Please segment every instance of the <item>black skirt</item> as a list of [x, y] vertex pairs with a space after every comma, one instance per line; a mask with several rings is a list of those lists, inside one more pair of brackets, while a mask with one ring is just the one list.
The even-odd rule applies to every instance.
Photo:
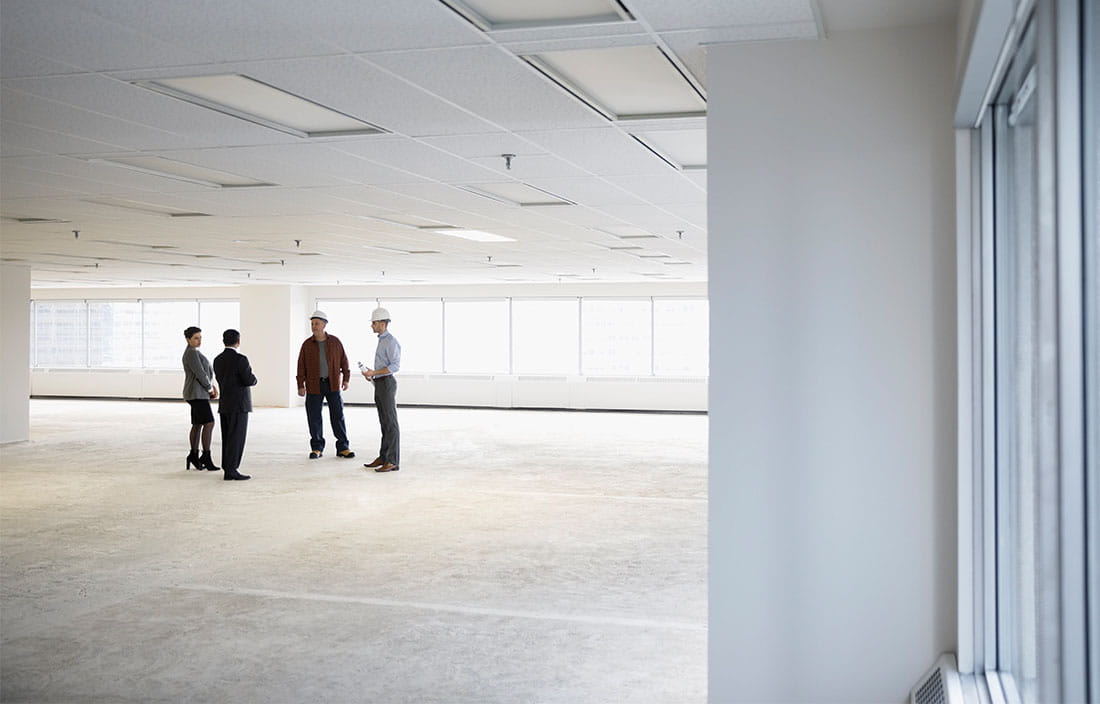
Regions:
[[191, 423], [194, 425], [202, 425], [213, 422], [214, 418], [210, 402], [206, 399], [187, 400], [191, 410]]

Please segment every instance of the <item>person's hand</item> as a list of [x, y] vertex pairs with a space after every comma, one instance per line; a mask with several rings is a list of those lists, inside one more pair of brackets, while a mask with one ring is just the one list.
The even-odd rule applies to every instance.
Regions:
[[343, 391], [347, 391], [349, 387], [349, 382], [346, 381], [342, 383], [342, 387], [341, 387]]
[[373, 371], [373, 370], [369, 369], [362, 370], [362, 374], [365, 379], [370, 380], [371, 380], [371, 375]]
[[218, 392], [216, 388], [217, 387], [213, 388], [212, 388], [209, 394], [211, 400], [214, 400], [218, 398]]
[[304, 386], [298, 388], [298, 394], [301, 398], [302, 397], [306, 396], [306, 389]]

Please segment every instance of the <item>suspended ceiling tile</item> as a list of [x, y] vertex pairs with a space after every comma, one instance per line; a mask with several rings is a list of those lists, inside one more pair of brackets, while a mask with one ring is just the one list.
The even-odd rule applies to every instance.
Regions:
[[611, 126], [591, 129], [522, 132], [520, 136], [528, 139], [548, 151], [591, 173], [611, 175], [657, 173], [670, 168], [666, 163], [632, 138]]
[[[13, 122], [4, 115], [0, 119], [0, 141], [5, 149], [15, 148], [50, 154], [88, 154], [122, 151], [126, 149], [122, 145], [86, 139], [39, 128], [32, 125]], [[0, 102], [5, 98], [0, 96]]]
[[556, 156], [545, 154], [516, 155], [507, 162], [500, 154], [471, 158], [470, 161], [496, 173], [498, 177], [506, 177], [528, 182], [533, 179], [551, 178], [583, 177], [589, 175], [586, 171]]
[[281, 22], [271, 14], [266, 3], [226, 2], [222, 0], [189, 0], [185, 2], [148, 2], [144, 0], [99, 0], [86, 5], [89, 11], [114, 24], [144, 36], [145, 40], [188, 49], [216, 62], [222, 62], [332, 53], [336, 48], [309, 33], [303, 32], [296, 22]]
[[458, 49], [445, 49], [428, 52], [406, 52], [371, 56], [371, 61], [409, 80], [414, 81], [435, 94], [508, 130], [523, 130], [594, 126], [607, 122], [602, 117], [551, 83], [521, 61], [494, 46]]
[[411, 139], [370, 140], [365, 139], [331, 144], [332, 149], [355, 155], [363, 159], [405, 171], [425, 179], [442, 181], [446, 183], [460, 183], [492, 177], [492, 171], [484, 166], [451, 155], [439, 149]]
[[684, 177], [683, 172], [669, 168], [665, 174], [627, 175], [608, 177], [610, 181], [626, 191], [633, 194], [639, 199], [657, 205], [675, 203], [706, 204], [706, 192], [697, 185]]
[[306, 11], [299, 0], [255, 0], [251, 3], [257, 11], [300, 32], [320, 38], [333, 45], [354, 53], [460, 46], [485, 43], [489, 40], [478, 30], [435, 0], [328, 0], [310, 5]]
[[[91, 10], [94, 6], [69, 0], [42, 2], [38, 0], [5, 0], [3, 7], [3, 21], [0, 25], [0, 45], [23, 50], [28, 53], [48, 57], [54, 61], [92, 71], [112, 70], [153, 65], [178, 65], [208, 62], [217, 58], [177, 42], [162, 40], [100, 16]], [[136, 15], [144, 24], [147, 14], [172, 3], [137, 3]], [[103, 3], [98, 9], [104, 9], [110, 3]]]
[[87, 139], [121, 145], [125, 148], [135, 150], [194, 147], [199, 145], [197, 140], [155, 128], [104, 115], [91, 111], [73, 107], [59, 109], [56, 103], [39, 97], [4, 89], [1, 99], [4, 104], [4, 120], [37, 127], [41, 129], [64, 134], [75, 134]]
[[[7, 44], [5, 39], [4, 43], [0, 45], [0, 78], [10, 78], [26, 76], [36, 76], [78, 73], [83, 70], [78, 67], [50, 59], [44, 56]], [[7, 11], [5, 10], [5, 21]]]

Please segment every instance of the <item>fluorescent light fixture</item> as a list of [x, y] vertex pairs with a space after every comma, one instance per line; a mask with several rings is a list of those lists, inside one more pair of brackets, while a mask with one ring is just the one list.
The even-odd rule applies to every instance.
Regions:
[[516, 241], [515, 239], [499, 235], [478, 230], [454, 228], [439, 228], [433, 230], [434, 232], [447, 235], [480, 242], [505, 242]]
[[527, 206], [575, 205], [575, 203], [543, 190], [520, 182], [502, 182], [498, 183], [473, 184], [459, 187], [475, 194], [512, 205]]
[[384, 129], [240, 74], [222, 74], [216, 75], [153, 79], [133, 81], [136, 85], [247, 121], [297, 136], [307, 138], [385, 133]]
[[612, 225], [598, 228], [598, 230], [620, 239], [656, 239], [659, 237], [651, 233], [638, 227], [627, 225]]
[[705, 169], [707, 164], [706, 129], [692, 129], [690, 130], [676, 130], [637, 132], [632, 134], [634, 138], [667, 162], [680, 169], [687, 170]]
[[706, 103], [703, 96], [664, 52], [655, 45], [558, 51], [520, 56], [526, 61], [610, 120], [646, 119], [668, 117], [697, 117], [705, 115]]
[[666, 254], [638, 254], [634, 256], [644, 259], [662, 259], [671, 258], [671, 256]]
[[370, 215], [354, 215], [353, 217], [360, 219], [379, 222], [392, 225], [396, 225], [421, 229], [432, 229], [445, 226], [443, 224], [428, 219], [418, 218], [412, 215], [401, 215], [399, 219]]
[[217, 170], [155, 156], [136, 156], [132, 157], [89, 158], [89, 163], [105, 164], [149, 174], [206, 186], [224, 188], [267, 186], [272, 186], [273, 184]]
[[618, 0], [524, 0], [520, 3], [513, 0], [440, 0], [454, 11], [484, 31], [538, 27], [629, 21], [634, 18]]
[[5, 217], [4, 219], [20, 224], [61, 224], [71, 222], [66, 220], [51, 218], [23, 217]]
[[137, 211], [159, 215], [166, 215], [170, 217], [185, 217], [206, 216], [210, 214], [194, 212], [153, 203], [104, 196], [92, 199], [85, 199], [84, 202], [111, 207]]

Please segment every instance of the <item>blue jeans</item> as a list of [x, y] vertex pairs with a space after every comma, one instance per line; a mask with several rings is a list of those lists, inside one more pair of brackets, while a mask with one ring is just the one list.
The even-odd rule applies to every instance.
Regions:
[[337, 452], [349, 449], [349, 441], [347, 435], [340, 391], [336, 391], [325, 391], [320, 394], [307, 394], [305, 404], [310, 434], [310, 445], [312, 450], [323, 451], [326, 443], [323, 433], [323, 426], [321, 414], [322, 405], [327, 399], [331, 427], [336, 439]]

